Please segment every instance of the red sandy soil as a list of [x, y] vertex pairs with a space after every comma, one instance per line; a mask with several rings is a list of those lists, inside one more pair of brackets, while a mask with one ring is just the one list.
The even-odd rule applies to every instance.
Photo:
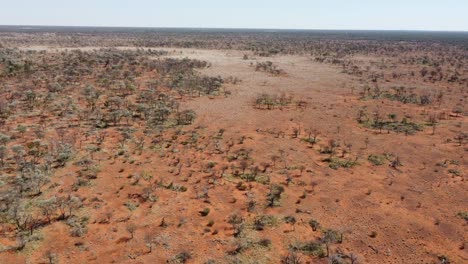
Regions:
[[[467, 116], [454, 117], [441, 121], [434, 136], [428, 127], [415, 135], [408, 135], [375, 131], [361, 126], [356, 121], [357, 111], [364, 106], [400, 116], [410, 116], [413, 121], [424, 122], [426, 111], [434, 112], [451, 111], [451, 109], [412, 105], [387, 100], [363, 101], [349, 89], [360, 84], [358, 79], [342, 73], [340, 68], [314, 62], [307, 56], [277, 56], [268, 59], [285, 71], [286, 75], [276, 77], [256, 70], [249, 64], [255, 60], [242, 60], [243, 52], [181, 49], [169, 56], [185, 57], [209, 61], [213, 65], [201, 72], [210, 76], [237, 77], [243, 81], [238, 85], [227, 84], [230, 96], [184, 98], [181, 107], [194, 110], [197, 114], [196, 121], [182, 131], [196, 130], [205, 149], [201, 151], [185, 148], [182, 144], [176, 145], [177, 152], [166, 151], [162, 158], [159, 150], [145, 149], [142, 155], [131, 155], [132, 163], [123, 157], [113, 157], [120, 139], [116, 130], [110, 128], [103, 149], [93, 157], [99, 161], [101, 171], [91, 185], [78, 190], [77, 195], [86, 200], [78, 215], [89, 217], [88, 232], [83, 238], [69, 236], [69, 227], [63, 222], [55, 222], [39, 230], [42, 240], [28, 244], [20, 253], [0, 253], [0, 263], [48, 263], [43, 254], [48, 250], [57, 253], [60, 263], [163, 263], [182, 251], [191, 252], [189, 263], [203, 263], [211, 258], [225, 264], [236, 258], [243, 263], [278, 263], [281, 256], [286, 255], [290, 244], [299, 241], [311, 241], [321, 236], [319, 231], [313, 231], [307, 222], [314, 218], [324, 227], [345, 233], [343, 243], [331, 245], [331, 250], [357, 254], [362, 263], [437, 263], [439, 255], [450, 256], [452, 263], [466, 263], [468, 259], [466, 244], [468, 239], [467, 222], [456, 215], [467, 209], [466, 161], [464, 148], [445, 140], [455, 136], [456, 131], [467, 131]], [[281, 206], [268, 209], [264, 205], [269, 186], [254, 182], [248, 183], [245, 192], [236, 188], [237, 180], [221, 176], [221, 164], [230, 164], [214, 150], [217, 143], [223, 150], [231, 140], [235, 143], [231, 150], [251, 149], [255, 164], [271, 163], [271, 156], [284, 151], [285, 158], [268, 171], [272, 183], [284, 184], [286, 177], [279, 173], [282, 166], [306, 166], [303, 174], [297, 169], [288, 170], [293, 177], [281, 198]], [[134, 186], [128, 176], [144, 171], [166, 184], [171, 182], [188, 187], [187, 192], [176, 192], [162, 188], [156, 189], [157, 202], [140, 204], [133, 212], [124, 205], [127, 201], [137, 201], [132, 194], [140, 193], [147, 183], [143, 180]], [[352, 145], [352, 156], [359, 156], [359, 166], [332, 170], [323, 160], [326, 156], [318, 152], [331, 138]], [[248, 227], [243, 238], [235, 238], [227, 217], [234, 213], [242, 215], [249, 226], [257, 215], [293, 216], [298, 220], [294, 226], [283, 221], [260, 232]], [[271, 110], [254, 109], [253, 102], [260, 93], [287, 94], [308, 102], [308, 108], [298, 109], [293, 106]], [[71, 189], [78, 168], [70, 164], [56, 172], [53, 180], [65, 193]], [[400, 158], [402, 166], [395, 169], [387, 165], [375, 166], [366, 160], [369, 154], [392, 153]], [[254, 247], [235, 257], [227, 254], [240, 241], [264, 239], [271, 239], [271, 248]], [[319, 143], [312, 147], [302, 140], [308, 128], [320, 130]], [[435, 163], [457, 159], [459, 165], [448, 165], [462, 173], [456, 177]], [[150, 232], [155, 233], [157, 242], [150, 254], [145, 246], [144, 235]], [[180, 175], [175, 175], [170, 163], [178, 159], [184, 164]], [[328, 260], [303, 255], [302, 260], [311, 263], [327, 263]], [[199, 169], [209, 161], [217, 162], [212, 174]], [[137, 226], [133, 239], [126, 230], [129, 222]], [[246, 210], [248, 200], [258, 201], [253, 213]], [[292, 138], [293, 127], [302, 127], [300, 138]], [[204, 208], [210, 208], [209, 216], [203, 217], [198, 212]], [[209, 198], [196, 198], [204, 189], [208, 190]], [[226, 130], [221, 139], [213, 139], [221, 128]], [[15, 244], [14, 240], [1, 238], [2, 245]], [[284, 131], [285, 137], [276, 137], [272, 131]], [[214, 221], [213, 227], [206, 227], [210, 220]], [[238, 143], [241, 137], [246, 137], [243, 144]], [[166, 223], [167, 227], [160, 227], [161, 221]], [[191, 159], [191, 168], [185, 165]], [[111, 215], [107, 224], [107, 212]], [[183, 220], [185, 224], [177, 226]]]

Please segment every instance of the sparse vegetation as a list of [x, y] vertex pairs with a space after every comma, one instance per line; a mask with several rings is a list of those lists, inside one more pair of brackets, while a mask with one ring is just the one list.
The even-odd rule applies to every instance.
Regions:
[[468, 212], [461, 212], [457, 213], [457, 216], [463, 219], [468, 222]]
[[265, 61], [267, 62], [257, 62], [255, 69], [257, 71], [265, 72], [269, 73], [274, 76], [284, 75], [285, 74], [284, 70], [278, 68], [278, 66], [274, 64], [270, 61]]
[[279, 95], [273, 94], [269, 94], [263, 93], [265, 94], [260, 94], [255, 100], [255, 106], [257, 109], [261, 109], [272, 110], [276, 108], [282, 109], [282, 108], [287, 106], [291, 104], [293, 99], [293, 97], [289, 95], [289, 96], [284, 93], [283, 93]]
[[336, 170], [340, 168], [351, 168], [359, 164], [358, 163], [356, 160], [339, 159], [341, 158], [331, 157], [333, 158], [327, 158], [322, 161], [329, 163], [329, 167], [335, 170]]
[[358, 117], [358, 122], [364, 126], [370, 128], [377, 130], [381, 133], [384, 131], [390, 132], [391, 131], [398, 133], [403, 133], [406, 135], [412, 135], [418, 132], [423, 130], [423, 126], [410, 121], [406, 118], [401, 119], [401, 121], [397, 120], [395, 115], [389, 114], [389, 120], [387, 120], [381, 115], [379, 111], [375, 111], [371, 118], [367, 116], [369, 116], [364, 110], [360, 110]]
[[[48, 263], [84, 261], [110, 263], [134, 262], [179, 263], [293, 263], [320, 262], [357, 264], [361, 261], [354, 252], [359, 248], [366, 262], [380, 262], [384, 256], [395, 262], [412, 261], [450, 263], [464, 260], [452, 250], [466, 246], [454, 245], [442, 234], [432, 235], [438, 227], [460, 235], [468, 220], [461, 197], [465, 195], [466, 110], [467, 60], [464, 34], [453, 33], [349, 32], [286, 32], [220, 32], [138, 29], [67, 29], [19, 29], [0, 27], [0, 243], [0, 259], [13, 263]], [[420, 245], [422, 240], [429, 245], [439, 245], [441, 252], [452, 252], [450, 256], [429, 254]], [[404, 240], [404, 248], [395, 244], [388, 250], [379, 245], [390, 244], [389, 239]], [[415, 220], [421, 226], [437, 225], [424, 231], [414, 227]], [[405, 248], [411, 248], [412, 259]], [[74, 252], [71, 260], [66, 252]]]
[[390, 161], [392, 156], [388, 154], [372, 154], [368, 156], [368, 158], [369, 162], [376, 166], [380, 166], [385, 164], [389, 162]]

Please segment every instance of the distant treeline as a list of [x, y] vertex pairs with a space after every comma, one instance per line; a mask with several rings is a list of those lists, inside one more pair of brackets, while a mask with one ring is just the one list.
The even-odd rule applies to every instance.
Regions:
[[283, 29], [236, 29], [214, 28], [162, 28], [140, 27], [83, 27], [61, 26], [20, 26], [0, 25], [0, 33], [10, 32], [13, 33], [58, 33], [107, 34], [122, 34], [137, 35], [144, 34], [149, 36], [154, 35], [165, 35], [190, 34], [194, 35], [203, 34], [207, 37], [235, 37], [241, 35], [264, 37], [276, 37], [281, 38], [286, 37], [290, 38], [311, 39], [319, 39], [323, 38], [327, 39], [348, 40], [379, 40], [402, 41], [420, 41], [463, 42], [468, 43], [468, 32], [430, 31], [410, 31], [388, 30], [305, 30]]

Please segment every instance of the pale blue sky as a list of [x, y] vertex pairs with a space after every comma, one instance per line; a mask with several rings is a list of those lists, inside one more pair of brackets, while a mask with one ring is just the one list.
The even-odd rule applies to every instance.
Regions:
[[116, 26], [139, 27], [200, 27], [223, 28], [265, 28], [288, 29], [374, 29], [397, 30], [437, 30], [468, 31], [468, 0], [326, 0], [235, 0], [229, 1], [215, 0], [55, 0], [0, 0], [0, 25], [58, 25], [81, 26]]

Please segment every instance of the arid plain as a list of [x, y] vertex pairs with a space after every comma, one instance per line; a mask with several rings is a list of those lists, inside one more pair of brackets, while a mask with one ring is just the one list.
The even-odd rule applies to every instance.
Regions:
[[[103, 33], [62, 34], [5, 32], [0, 35], [0, 215], [0, 263], [465, 263], [468, 259], [467, 241], [468, 201], [466, 180], [468, 68], [467, 42], [350, 39], [322, 36], [296, 44], [289, 35], [233, 36], [210, 34], [199, 43], [196, 34], [180, 37], [160, 33], [168, 38], [154, 43], [145, 35], [107, 35]], [[261, 45], [247, 48], [253, 42]]]

